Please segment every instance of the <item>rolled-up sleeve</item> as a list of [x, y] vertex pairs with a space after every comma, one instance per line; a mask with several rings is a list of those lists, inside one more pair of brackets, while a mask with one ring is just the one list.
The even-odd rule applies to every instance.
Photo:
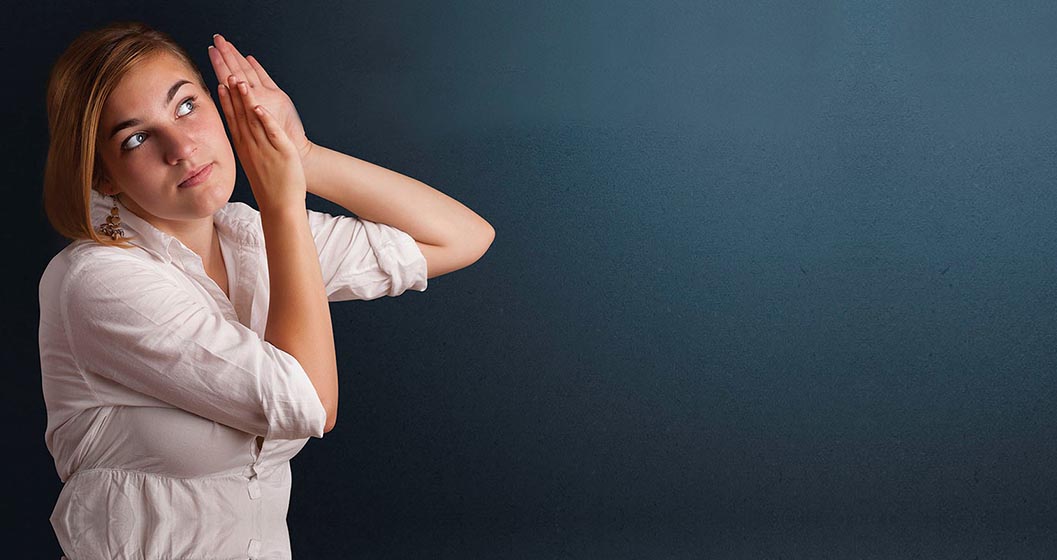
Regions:
[[337, 216], [308, 209], [309, 224], [318, 251], [325, 288], [329, 301], [370, 300], [385, 296], [397, 296], [408, 290], [425, 291], [427, 286], [427, 273], [426, 260], [414, 239], [404, 231], [388, 225], [348, 216]]
[[151, 263], [126, 256], [108, 256], [87, 262], [70, 271], [61, 291], [60, 301], [73, 358], [90, 380], [94, 374], [192, 413], [251, 434], [280, 439], [322, 437], [327, 414], [305, 370], [293, 356], [262, 339], [256, 332], [205, 305]]

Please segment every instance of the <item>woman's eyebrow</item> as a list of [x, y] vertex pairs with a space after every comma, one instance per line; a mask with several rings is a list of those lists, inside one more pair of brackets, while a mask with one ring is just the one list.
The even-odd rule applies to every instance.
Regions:
[[[120, 122], [112, 130], [107, 140], [111, 139], [122, 129], [138, 125], [142, 122], [138, 119], [133, 118]], [[179, 80], [174, 85], [169, 88], [165, 102], [162, 106], [164, 107], [168, 105], [182, 86], [191, 82], [187, 80]]]

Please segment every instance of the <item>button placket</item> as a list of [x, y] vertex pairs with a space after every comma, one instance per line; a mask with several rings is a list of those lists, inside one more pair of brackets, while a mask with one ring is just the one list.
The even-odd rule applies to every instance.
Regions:
[[259, 499], [261, 495], [261, 492], [259, 478], [259, 474], [256, 467], [257, 465], [256, 460], [255, 463], [250, 466], [250, 474], [247, 487], [248, 489], [249, 497], [254, 500]]
[[[236, 275], [238, 279], [238, 288], [234, 295], [234, 301], [239, 303], [237, 309], [242, 311], [242, 319], [245, 325], [249, 326], [253, 324], [253, 301], [257, 296], [255, 288], [259, 272], [257, 268], [259, 261], [256, 246], [248, 245], [241, 248], [236, 261]], [[242, 243], [249, 243], [244, 239]]]
[[248, 490], [250, 498], [255, 500], [259, 498], [261, 494], [259, 478], [259, 467], [264, 456], [267, 447], [269, 443], [268, 439], [264, 439], [260, 448], [258, 449], [255, 441], [253, 447], [255, 455], [253, 463], [248, 468], [249, 475]]
[[194, 278], [197, 282], [210, 296], [226, 319], [238, 322], [238, 317], [232, 302], [223, 292], [213, 279], [206, 274], [199, 257], [193, 254], [189, 255], [182, 252], [179, 255], [179, 261], [184, 272]]

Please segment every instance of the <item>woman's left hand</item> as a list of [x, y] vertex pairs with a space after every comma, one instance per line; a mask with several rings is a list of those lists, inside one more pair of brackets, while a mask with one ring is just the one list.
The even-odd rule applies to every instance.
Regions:
[[306, 136], [303, 125], [290, 97], [278, 87], [259, 63], [252, 55], [245, 57], [233, 45], [217, 33], [214, 37], [214, 47], [207, 50], [219, 83], [228, 84], [228, 75], [234, 75], [237, 79], [247, 82], [257, 103], [264, 106], [276, 119], [296, 148], [303, 162], [314, 144]]

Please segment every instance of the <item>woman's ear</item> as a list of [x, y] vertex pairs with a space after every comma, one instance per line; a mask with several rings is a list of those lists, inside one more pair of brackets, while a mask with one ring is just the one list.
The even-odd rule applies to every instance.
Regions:
[[105, 173], [101, 173], [98, 182], [98, 191], [104, 195], [111, 196], [115, 195], [121, 191], [109, 180]]
[[110, 180], [105, 166], [98, 152], [93, 169], [93, 176], [92, 181], [95, 189], [102, 194], [108, 196], [116, 195], [121, 190]]

